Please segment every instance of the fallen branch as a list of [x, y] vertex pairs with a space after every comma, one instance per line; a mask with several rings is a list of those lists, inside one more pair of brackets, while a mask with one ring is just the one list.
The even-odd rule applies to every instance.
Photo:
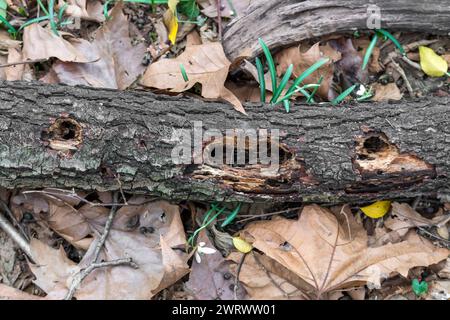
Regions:
[[[82, 282], [90, 273], [99, 268], [109, 267], [123, 265], [127, 265], [133, 268], [137, 269], [138, 265], [133, 262], [131, 258], [125, 258], [108, 261], [97, 262], [99, 258], [101, 251], [103, 248], [112, 226], [112, 224], [117, 212], [117, 205], [113, 205], [107, 220], [103, 231], [97, 244], [94, 252], [92, 261], [88, 267], [79, 271], [73, 278], [72, 282], [66, 295], [64, 300], [72, 300], [73, 297], [77, 289], [81, 284]], [[113, 199], [113, 203], [118, 203], [118, 192], [114, 192]]]

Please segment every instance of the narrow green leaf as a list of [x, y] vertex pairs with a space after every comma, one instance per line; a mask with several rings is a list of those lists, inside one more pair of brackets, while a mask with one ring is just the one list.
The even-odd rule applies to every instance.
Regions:
[[58, 30], [57, 29], [57, 25], [55, 21], [54, 14], [54, 1], [56, 0], [49, 0], [48, 3], [48, 9], [49, 15], [48, 13], [50, 24], [50, 26], [55, 35], [59, 36]]
[[239, 212], [241, 207], [241, 203], [240, 202], [237, 206], [230, 214], [221, 225], [222, 228], [226, 226], [232, 222], [235, 218]]
[[308, 97], [306, 102], [309, 103], [313, 103], [315, 102], [313, 98], [315, 94], [318, 90], [324, 78], [322, 75], [319, 79], [319, 80], [316, 87], [313, 90], [310, 96]]
[[6, 1], [4, 0], [0, 0], [0, 16], [1, 16], [6, 19], [7, 15], [7, 9], [8, 5]]
[[329, 61], [329, 58], [323, 58], [316, 62], [307, 69], [295, 80], [293, 84], [287, 92], [286, 94], [288, 94], [295, 90], [296, 87], [300, 85], [301, 82], [315, 71], [325, 64]]
[[284, 100], [283, 103], [285, 109], [288, 114], [290, 110], [290, 101], [288, 100]]
[[200, 14], [200, 10], [195, 0], [189, 0], [191, 1], [181, 2], [178, 6], [178, 8], [179, 12], [185, 15], [190, 19], [195, 19]]
[[404, 49], [400, 43], [391, 33], [386, 30], [382, 29], [376, 29], [376, 32], [378, 32], [385, 36], [393, 42], [394, 44], [398, 49], [402, 55], [404, 55], [406, 54]]
[[8, 28], [8, 32], [12, 34], [18, 33], [16, 32], [18, 31], [14, 28], [15, 27], [11, 25], [7, 19], [0, 15], [0, 21]]
[[20, 26], [19, 31], [23, 30], [26, 27], [32, 24], [47, 20], [49, 19], [49, 16], [43, 16], [35, 18], [34, 18], [27, 21], [23, 24]]
[[336, 105], [343, 101], [345, 98], [353, 92], [357, 85], [355, 84], [344, 91], [330, 103], [332, 103], [332, 105]]
[[180, 65], [181, 73], [185, 82], [188, 82], [189, 80], [189, 79], [184, 66], [181, 62]]
[[277, 88], [276, 93], [275, 91], [272, 97], [271, 102], [275, 103], [279, 102], [277, 101], [287, 84], [292, 74], [293, 70], [293, 64], [290, 64], [283, 77], [280, 82], [280, 84]]
[[257, 57], [255, 60], [258, 73], [258, 78], [260, 86], [260, 94], [261, 102], [264, 103], [266, 102], [266, 88], [265, 84], [264, 69], [261, 60]]
[[272, 83], [272, 92], [275, 93], [277, 89], [277, 77], [276, 70], [273, 58], [268, 47], [267, 46], [261, 38], [258, 39], [258, 40], [262, 48], [266, 58], [268, 65]]
[[378, 36], [379, 35], [375, 34], [372, 39], [365, 53], [362, 66], [363, 71], [366, 67], [369, 61], [373, 51], [374, 47], [375, 47], [378, 40]]
[[65, 3], [60, 7], [58, 14], [58, 22], [62, 22], [63, 15], [68, 6], [68, 5], [69, 4]]
[[37, 0], [38, 4], [41, 9], [45, 14], [46, 15], [47, 15], [48, 17], [49, 13], [47, 9], [44, 4], [43, 4], [41, 0]]

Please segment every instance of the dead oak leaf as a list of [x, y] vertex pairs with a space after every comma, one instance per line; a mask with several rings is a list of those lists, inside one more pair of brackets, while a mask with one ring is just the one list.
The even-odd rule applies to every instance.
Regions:
[[42, 80], [50, 83], [56, 81], [71, 85], [83, 85], [123, 90], [130, 86], [141, 75], [145, 69], [141, 62], [146, 50], [145, 45], [141, 43], [134, 46], [131, 43], [128, 20], [122, 11], [122, 6], [119, 2], [113, 9], [110, 14], [110, 18], [96, 33], [95, 39], [93, 43], [79, 42], [74, 44], [77, 50], [91, 59], [96, 56], [99, 58], [90, 63], [73, 63], [60, 61], [54, 62], [49, 76]]
[[333, 63], [341, 59], [341, 54], [327, 44], [321, 46], [320, 43], [316, 43], [303, 53], [301, 46], [295, 46], [283, 50], [274, 57], [277, 62], [277, 72], [280, 77], [292, 63], [294, 67], [293, 74], [294, 77], [298, 77], [309, 67], [322, 58], [328, 57], [331, 60], [309, 76], [304, 81], [305, 84], [317, 84], [322, 75], [324, 78], [317, 92], [318, 95], [325, 99], [329, 99], [330, 97], [329, 93], [333, 79], [334, 67]]
[[372, 98], [373, 101], [377, 101], [377, 102], [381, 101], [396, 100], [400, 100], [403, 96], [399, 89], [395, 83], [389, 83], [385, 85], [380, 84], [376, 83], [373, 87], [375, 94]]
[[66, 5], [65, 14], [71, 17], [78, 18], [99, 22], [103, 22], [105, 19], [103, 12], [103, 7], [100, 1], [94, 0], [58, 0], [58, 7], [60, 8], [64, 5]]
[[[146, 86], [173, 92], [182, 92], [190, 89], [197, 83], [202, 84], [202, 97], [209, 99], [215, 99], [222, 98], [231, 102], [238, 111], [245, 113], [245, 111], [237, 98], [224, 86], [231, 63], [225, 56], [221, 43], [207, 43], [205, 44], [188, 46], [182, 54], [173, 59], [163, 59], [150, 65], [142, 77], [141, 83]], [[187, 82], [183, 77], [181, 71], [181, 64], [184, 68], [188, 77]]]
[[97, 56], [87, 55], [76, 46], [82, 44], [92, 50], [92, 47], [89, 42], [83, 39], [78, 39], [71, 36], [66, 40], [61, 36], [54, 34], [52, 30], [43, 27], [36, 23], [24, 28], [23, 37], [23, 60], [45, 60], [54, 57], [65, 62], [74, 62], [85, 63], [94, 61], [101, 56]]
[[363, 285], [369, 282], [379, 286], [381, 277], [388, 277], [396, 272], [406, 277], [410, 268], [417, 266], [426, 266], [437, 263], [447, 258], [450, 250], [435, 248], [425, 240], [420, 238], [415, 234], [403, 242], [372, 248], [367, 247], [367, 235], [364, 229], [354, 219], [352, 215], [336, 216], [329, 211], [316, 205], [311, 205], [304, 208], [298, 220], [290, 220], [283, 218], [249, 224], [241, 235], [255, 247], [280, 264], [291, 271], [315, 289], [315, 298], [325, 297], [327, 293], [337, 290]]

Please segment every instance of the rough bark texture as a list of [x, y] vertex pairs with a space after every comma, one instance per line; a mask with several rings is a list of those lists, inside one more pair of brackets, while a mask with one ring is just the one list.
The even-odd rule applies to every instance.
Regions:
[[450, 5], [448, 0], [376, 0], [372, 1], [358, 0], [312, 0], [308, 1], [288, 0], [257, 0], [252, 2], [245, 14], [238, 17], [229, 24], [224, 32], [223, 42], [225, 51], [228, 57], [233, 59], [250, 49], [253, 57], [262, 52], [257, 40], [260, 36], [270, 48], [277, 48], [281, 46], [291, 45], [302, 40], [338, 32], [351, 32], [368, 29], [367, 22], [370, 13], [368, 9], [368, 5], [377, 5], [381, 11], [381, 27], [393, 31], [422, 32], [447, 35], [450, 29]]
[[[361, 201], [389, 197], [410, 197], [422, 194], [449, 195], [450, 169], [450, 97], [430, 98], [393, 104], [385, 103], [367, 103], [351, 106], [323, 106], [293, 105], [288, 115], [282, 107], [246, 105], [247, 116], [234, 111], [230, 105], [187, 98], [173, 97], [137, 91], [121, 92], [80, 87], [13, 82], [0, 84], [0, 186], [11, 188], [25, 187], [30, 188], [54, 187], [90, 190], [114, 190], [119, 188], [118, 179], [125, 191], [146, 192], [165, 198], [177, 200], [181, 199], [244, 201], [309, 201], [322, 202]], [[220, 130], [239, 128], [280, 129], [281, 165], [277, 172], [264, 175], [260, 165], [212, 167], [204, 164], [176, 165], [171, 160], [171, 151], [178, 142], [172, 135], [175, 129], [191, 129], [194, 121], [202, 121], [204, 130], [214, 128]]]

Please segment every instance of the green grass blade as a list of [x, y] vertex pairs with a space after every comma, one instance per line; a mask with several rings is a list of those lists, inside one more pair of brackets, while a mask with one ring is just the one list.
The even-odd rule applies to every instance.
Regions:
[[299, 86], [302, 81], [322, 66], [329, 61], [329, 58], [323, 58], [316, 62], [307, 69], [295, 80], [293, 84], [287, 92], [286, 94], [288, 94], [292, 92]]
[[378, 39], [378, 35], [376, 34], [375, 34], [372, 39], [365, 53], [362, 66], [362, 70], [364, 70], [366, 68], [372, 54], [373, 50], [375, 47], [377, 43]]
[[280, 84], [277, 88], [276, 93], [275, 91], [272, 97], [271, 102], [275, 103], [279, 102], [277, 101], [287, 84], [292, 74], [293, 70], [293, 64], [290, 64], [283, 77], [280, 82]]
[[267, 46], [261, 38], [258, 39], [258, 40], [262, 48], [266, 58], [268, 65], [272, 83], [272, 92], [275, 93], [277, 89], [277, 77], [276, 70], [273, 58], [268, 47]]
[[310, 96], [311, 97], [308, 97], [306, 102], [309, 103], [313, 103], [315, 102], [313, 98], [316, 93], [318, 90], [320, 86], [321, 85], [324, 78], [322, 75], [319, 79], [319, 80], [316, 87], [313, 90]]
[[11, 33], [17, 33], [17, 31], [14, 26], [11, 25], [7, 19], [0, 15], [0, 21], [8, 28], [8, 32]]
[[37, 0], [37, 2], [42, 11], [43, 11], [48, 17], [49, 13], [47, 9], [44, 5], [41, 0]]
[[49, 15], [48, 13], [50, 24], [50, 26], [55, 35], [59, 36], [58, 30], [57, 29], [57, 25], [54, 18], [54, 1], [56, 0], [49, 0], [48, 5], [48, 9]]
[[23, 24], [20, 26], [19, 31], [20, 31], [26, 27], [32, 24], [37, 23], [46, 20], [50, 19], [49, 18], [49, 16], [41, 16], [43, 17], [34, 18], [27, 21]]
[[59, 10], [58, 15], [58, 22], [61, 22], [63, 17], [63, 15], [68, 6], [68, 4], [66, 3], [64, 3]]
[[258, 73], [258, 78], [260, 86], [260, 94], [261, 102], [264, 103], [266, 102], [266, 88], [265, 84], [264, 69], [261, 61], [257, 56], [256, 60], [255, 60]]
[[357, 85], [355, 84], [347, 89], [343, 92], [331, 102], [333, 104], [331, 105], [336, 105], [343, 101], [345, 98], [353, 92]]
[[181, 62], [180, 65], [180, 67], [181, 73], [185, 82], [188, 82], [189, 80], [189, 79], [184, 66]]
[[315, 88], [319, 85], [315, 84], [310, 84], [300, 87], [297, 86], [295, 90], [288, 94], [287, 94], [277, 101], [277, 103], [280, 103], [291, 98], [292, 96], [298, 92], [300, 92], [305, 95], [304, 92], [306, 92], [308, 93], [307, 97], [310, 97], [310, 95], [305, 89], [311, 88]]
[[283, 103], [285, 109], [288, 114], [290, 110], [290, 101], [288, 100], [284, 100]]
[[240, 202], [237, 206], [230, 214], [221, 225], [222, 228], [226, 226], [232, 222], [235, 218], [239, 212], [240, 210], [241, 204]]
[[376, 32], [378, 32], [385, 36], [393, 42], [394, 44], [398, 49], [402, 55], [404, 55], [406, 54], [404, 49], [398, 40], [389, 32], [383, 29], [376, 29]]

